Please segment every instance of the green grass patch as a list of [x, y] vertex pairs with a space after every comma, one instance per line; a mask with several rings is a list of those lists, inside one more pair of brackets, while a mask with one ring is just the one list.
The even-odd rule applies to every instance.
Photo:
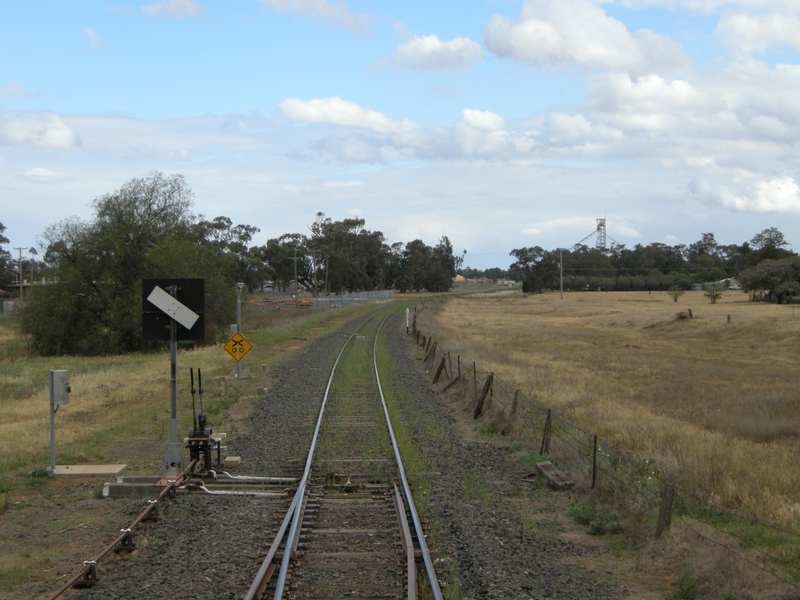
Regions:
[[13, 566], [5, 569], [0, 569], [0, 589], [4, 592], [10, 592], [15, 588], [25, 584], [31, 579], [27, 568], [17, 566]]
[[517, 462], [528, 468], [535, 468], [537, 463], [549, 461], [552, 462], [552, 458], [548, 455], [541, 455], [533, 451], [517, 451], [514, 456]]
[[616, 511], [604, 511], [596, 502], [589, 500], [589, 501], [575, 504], [571, 506], [567, 513], [571, 517], [575, 519], [578, 523], [587, 527], [587, 531], [590, 535], [599, 536], [607, 534], [618, 534], [622, 532], [621, 515]]
[[[410, 410], [403, 410], [411, 402], [406, 389], [399, 381], [396, 366], [384, 344], [379, 342], [383, 339], [381, 334], [377, 348], [376, 356], [387, 408], [404, 468], [412, 490], [412, 495], [421, 519], [426, 519], [428, 512], [428, 496], [430, 491], [429, 468], [422, 452], [411, 437], [415, 434], [440, 439], [445, 433], [443, 426], [429, 418], [423, 417]], [[401, 305], [400, 311], [404, 310], [405, 305]]]

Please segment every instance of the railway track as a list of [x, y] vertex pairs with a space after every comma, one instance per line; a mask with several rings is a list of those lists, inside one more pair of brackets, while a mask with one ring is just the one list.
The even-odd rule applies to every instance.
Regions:
[[[185, 561], [148, 552], [126, 568], [111, 561], [104, 569], [97, 562], [111, 552], [135, 550], [133, 527], [152, 516], [154, 502], [98, 556], [88, 562], [50, 598], [55, 599], [74, 586], [87, 587], [84, 597], [150, 598], [166, 573], [193, 580], [190, 597], [305, 598], [416, 598], [420, 589], [428, 599], [442, 596], [404, 471], [381, 388], [376, 359], [378, 336], [388, 311], [382, 308], [358, 326], [340, 348], [320, 401], [318, 392], [304, 404], [319, 406], [318, 414], [300, 413], [292, 416], [300, 422], [300, 430], [313, 431], [305, 460], [281, 460], [281, 470], [292, 471], [290, 478], [227, 478], [227, 473], [204, 479], [197, 473], [184, 473], [160, 495], [183, 498], [189, 513], [177, 507], [179, 548], [187, 537], [198, 541]], [[217, 564], [226, 566], [223, 580], [208, 576], [219, 571], [209, 560], [208, 546], [222, 547], [218, 534], [203, 533], [215, 508], [221, 522], [252, 523], [248, 532], [240, 529], [238, 549], [218, 554]], [[259, 535], [268, 552], [259, 570], [255, 562], [247, 569], [245, 559]], [[143, 536], [164, 545], [176, 533], [174, 517], [171, 530], [150, 529]], [[275, 526], [274, 540], [269, 539], [269, 529], [258, 532], [256, 522]], [[198, 564], [190, 556], [204, 556], [203, 577], [197, 575]], [[248, 574], [259, 571], [245, 595]], [[210, 596], [203, 593], [197, 582], [215, 590]], [[239, 510], [256, 510], [249, 518]], [[230, 584], [241, 580], [240, 592]], [[239, 576], [230, 565], [239, 564]]]
[[378, 336], [383, 322], [374, 317], [360, 325], [343, 346], [330, 374], [303, 472], [293, 500], [270, 550], [246, 596], [247, 600], [266, 597], [300, 599], [323, 598], [417, 598], [420, 578], [430, 598], [442, 598], [439, 586], [404, 471], [381, 386], [376, 357]]
[[[129, 536], [109, 532], [108, 538], [124, 538], [122, 553], [86, 564], [97, 578], [93, 586], [69, 596], [75, 600], [165, 598], [242, 600], [253, 585], [253, 575], [263, 567], [264, 597], [275, 598], [281, 564], [288, 558], [282, 597], [408, 597], [419, 572], [423, 598], [428, 569], [421, 548], [414, 543], [415, 518], [410, 509], [394, 511], [395, 481], [404, 504], [402, 471], [393, 467], [393, 443], [366, 434], [389, 429], [379, 420], [383, 407], [374, 411], [380, 396], [370, 352], [378, 322], [355, 322], [317, 341], [273, 373], [270, 387], [250, 415], [248, 427], [232, 442], [244, 465], [233, 472], [233, 480], [200, 481], [193, 475], [157, 503], [158, 521], [137, 526]], [[425, 507], [428, 520], [437, 523], [437, 563], [443, 570], [448, 596], [494, 599], [571, 598], [627, 599], [638, 592], [595, 570], [594, 551], [571, 539], [563, 540], [549, 517], [553, 512], [553, 494], [529, 478], [530, 469], [510, 459], [507, 448], [461, 439], [451, 409], [421, 375], [400, 320], [391, 319], [380, 336], [379, 357], [393, 372], [385, 384], [392, 391], [390, 409], [402, 414], [403, 437], [414, 440], [421, 483], [431, 478]], [[319, 423], [320, 436], [302, 498], [304, 505], [294, 544], [273, 543], [278, 531], [291, 532], [294, 509], [286, 516], [308, 461], [303, 459]], [[536, 502], [543, 519], [530, 530], [516, 512], [499, 504], [504, 495]], [[347, 343], [361, 349], [360, 359], [351, 361], [343, 354], [332, 384], [329, 369], [348, 336], [358, 325], [358, 334]], [[120, 525], [128, 526], [145, 501], [120, 502]], [[17, 597], [47, 597], [49, 585], [44, 583]], [[237, 474], [273, 475], [268, 480], [243, 483]], [[330, 401], [320, 424], [318, 415], [323, 395]], [[393, 524], [405, 511], [409, 528], [403, 539], [404, 524]], [[388, 538], [368, 547], [360, 541], [382, 537]], [[73, 574], [59, 570], [59, 585]], [[355, 410], [360, 403], [370, 405], [369, 413]], [[377, 310], [385, 316], [391, 308]]]

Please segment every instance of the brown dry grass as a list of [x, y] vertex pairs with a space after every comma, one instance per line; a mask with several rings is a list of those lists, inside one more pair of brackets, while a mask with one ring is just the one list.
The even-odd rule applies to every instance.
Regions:
[[[454, 297], [443, 303], [434, 303], [419, 315], [419, 328], [470, 360], [477, 360], [480, 371], [494, 371], [503, 381], [514, 382], [544, 405], [561, 410], [586, 429], [596, 432], [604, 443], [645, 458], [653, 457], [661, 470], [678, 474], [681, 479], [731, 508], [744, 509], [761, 517], [800, 527], [800, 465], [796, 459], [800, 438], [800, 312], [795, 320], [793, 307], [748, 302], [745, 293], [729, 291], [714, 306], [698, 292], [688, 292], [676, 303], [665, 293], [567, 293], [562, 301], [556, 293], [525, 298], [514, 294], [492, 298]], [[695, 319], [676, 318], [692, 307]]]

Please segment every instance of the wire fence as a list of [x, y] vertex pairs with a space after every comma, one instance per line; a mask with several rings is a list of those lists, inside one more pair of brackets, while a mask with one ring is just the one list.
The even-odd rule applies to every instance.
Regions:
[[4, 299], [0, 298], [0, 314], [9, 313], [14, 314], [23, 306], [23, 302], [18, 299]]
[[356, 303], [393, 300], [394, 296], [394, 290], [382, 290], [380, 291], [375, 291], [357, 292], [345, 294], [334, 294], [326, 296], [319, 296], [313, 299], [314, 306], [323, 307], [345, 306]]
[[[448, 401], [461, 407], [490, 432], [508, 436], [538, 454], [537, 460], [557, 461], [559, 468], [582, 479], [590, 487], [602, 486], [602, 493], [625, 508], [639, 513], [659, 509], [661, 514], [667, 509], [666, 524], [670, 522], [672, 510], [672, 492], [669, 506], [665, 506], [666, 490], [670, 484], [678, 495], [676, 512], [694, 533], [735, 556], [766, 571], [782, 582], [800, 590], [796, 582], [800, 577], [800, 532], [721, 506], [690, 485], [681, 481], [678, 474], [662, 472], [655, 468], [654, 461], [618, 451], [602, 444], [597, 435], [580, 427], [558, 410], [544, 406], [512, 382], [504, 381], [494, 373], [481, 370], [475, 361], [449, 351], [417, 326], [417, 313], [424, 309], [424, 303], [415, 311], [411, 331], [414, 341], [426, 353], [422, 363], [432, 375], [434, 386]], [[758, 528], [768, 531], [771, 538], [768, 547], [782, 550], [783, 556], [757, 548]], [[692, 520], [719, 533], [728, 543], [704, 534], [697, 525], [690, 526]], [[758, 555], [760, 564], [745, 556], [741, 548]], [[787, 566], [791, 577], [776, 570], [778, 564]], [[736, 539], [736, 547], [730, 544]]]

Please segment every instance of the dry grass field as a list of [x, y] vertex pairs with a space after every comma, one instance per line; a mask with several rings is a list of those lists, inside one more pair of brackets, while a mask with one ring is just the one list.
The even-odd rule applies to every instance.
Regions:
[[800, 342], [800, 311], [792, 307], [750, 302], [743, 292], [729, 291], [714, 305], [700, 292], [688, 292], [675, 303], [667, 293], [606, 293], [602, 292], [566, 293], [561, 301], [558, 292], [527, 297], [515, 294], [456, 296], [432, 304], [419, 315], [420, 328], [446, 346], [508, 382], [513, 382], [543, 405], [560, 410], [582, 427], [598, 434], [603, 444], [653, 460], [661, 473], [670, 473], [720, 504], [800, 531]]

